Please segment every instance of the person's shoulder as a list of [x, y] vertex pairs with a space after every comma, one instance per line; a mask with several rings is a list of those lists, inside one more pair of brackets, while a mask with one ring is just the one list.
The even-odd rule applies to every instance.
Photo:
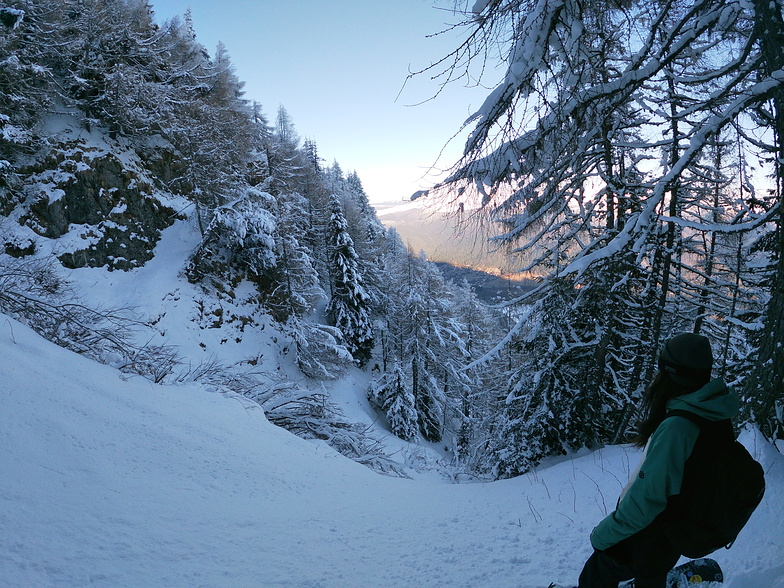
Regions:
[[667, 416], [657, 428], [652, 438], [652, 442], [663, 442], [680, 438], [686, 438], [694, 440], [699, 435], [700, 429], [699, 425], [687, 417], [680, 414]]
[[682, 412], [679, 412], [675, 414], [668, 414], [661, 425], [667, 429], [676, 430], [699, 430], [699, 426], [697, 422]]

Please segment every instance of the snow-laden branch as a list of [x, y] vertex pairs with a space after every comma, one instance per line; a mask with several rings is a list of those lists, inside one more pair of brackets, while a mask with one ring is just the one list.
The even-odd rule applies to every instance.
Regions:
[[[492, 185], [495, 178], [502, 176], [505, 168], [512, 164], [507, 154], [521, 154], [538, 144], [541, 140], [579, 112], [600, 101], [630, 95], [646, 81], [651, 79], [686, 51], [691, 44], [705, 32], [727, 20], [726, 11], [721, 9], [703, 9], [708, 2], [702, 1], [695, 4], [673, 29], [656, 53], [645, 63], [645, 57], [653, 45], [653, 35], [635, 56], [622, 74], [608, 82], [592, 86], [562, 101], [559, 107], [540, 119], [536, 130], [528, 132], [517, 138], [503, 143], [485, 157], [475, 158], [446, 180], [446, 184], [468, 177], [474, 177]], [[546, 46], [552, 28], [559, 19], [562, 5], [559, 1], [546, 9], [540, 6], [526, 17], [527, 35], [514, 46], [511, 62], [505, 79], [488, 97], [480, 108], [464, 124], [477, 123], [467, 141], [463, 157], [479, 150], [486, 140], [492, 127], [510, 107], [514, 98], [525, 99], [530, 93], [524, 89], [532, 85], [544, 56], [540, 54]], [[520, 49], [521, 44], [528, 48], [527, 54]]]
[[679, 217], [665, 216], [659, 216], [660, 221], [666, 223], [671, 223], [686, 228], [691, 228], [701, 232], [712, 233], [733, 233], [744, 232], [756, 229], [773, 219], [778, 212], [780, 204], [778, 201], [772, 208], [763, 215], [747, 222], [734, 224], [708, 223], [699, 222], [687, 220]]
[[581, 274], [592, 264], [599, 260], [609, 258], [626, 248], [631, 240], [636, 236], [633, 250], [638, 253], [642, 251], [646, 238], [653, 226], [651, 221], [668, 188], [699, 155], [709, 136], [717, 133], [740, 113], [751, 105], [759, 102], [774, 89], [784, 83], [784, 67], [774, 72], [767, 78], [747, 89], [722, 112], [714, 114], [701, 124], [691, 140], [689, 146], [670, 170], [656, 184], [653, 194], [647, 201], [642, 211], [630, 219], [619, 234], [612, 239], [606, 246], [585, 255], [578, 255], [576, 259], [565, 268], [564, 272]]

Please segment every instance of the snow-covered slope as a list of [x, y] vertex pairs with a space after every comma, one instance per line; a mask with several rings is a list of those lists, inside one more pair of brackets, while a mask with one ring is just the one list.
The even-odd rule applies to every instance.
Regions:
[[[104, 267], [71, 269], [59, 268], [59, 272], [72, 284], [81, 301], [89, 307], [107, 309], [130, 308], [137, 319], [154, 327], [137, 333], [137, 345], [165, 345], [173, 347], [185, 362], [192, 364], [215, 360], [228, 365], [250, 359], [259, 359], [265, 370], [274, 370], [280, 363], [279, 354], [282, 346], [273, 343], [275, 324], [269, 316], [257, 311], [259, 306], [249, 301], [257, 294], [251, 284], [244, 283], [237, 286], [233, 301], [208, 295], [197, 285], [189, 283], [183, 274], [190, 257], [198, 246], [201, 238], [196, 220], [186, 200], [171, 198], [168, 203], [188, 216], [164, 230], [154, 250], [154, 257], [142, 266], [128, 271], [109, 271]], [[63, 247], [63, 239], [40, 239], [37, 243], [37, 258], [44, 260], [54, 259]], [[246, 328], [238, 316], [258, 322]]]
[[[453, 586], [544, 587], [551, 581], [574, 582], [589, 549], [586, 535], [611, 506], [639, 455], [628, 448], [614, 447], [544, 467], [534, 474], [502, 482], [455, 485], [431, 480], [407, 480], [381, 476], [336, 454], [322, 443], [305, 441], [269, 424], [260, 409], [241, 398], [221, 395], [197, 385], [159, 386], [137, 377], [133, 378], [52, 345], [13, 319], [0, 317], [0, 586]], [[767, 470], [769, 488], [764, 502], [732, 550], [716, 554], [728, 576], [727, 588], [784, 587], [784, 458], [750, 431], [743, 435]]]

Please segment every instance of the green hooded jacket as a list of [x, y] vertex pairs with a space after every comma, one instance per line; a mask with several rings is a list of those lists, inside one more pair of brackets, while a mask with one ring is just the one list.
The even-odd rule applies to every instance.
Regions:
[[[598, 550], [604, 550], [644, 529], [667, 507], [669, 497], [680, 492], [685, 463], [693, 449], [699, 434], [699, 427], [687, 418], [678, 416], [665, 419], [652, 435], [646, 446], [642, 462], [622, 493], [616, 510], [600, 522], [591, 534], [591, 545]], [[737, 394], [720, 379], [715, 379], [697, 391], [671, 399], [667, 404], [667, 410], [686, 410], [713, 421], [732, 418], [738, 413], [740, 404]]]

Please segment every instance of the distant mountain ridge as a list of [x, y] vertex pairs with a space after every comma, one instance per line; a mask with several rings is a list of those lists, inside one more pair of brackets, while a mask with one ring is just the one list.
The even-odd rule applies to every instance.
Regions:
[[486, 269], [500, 273], [514, 272], [520, 264], [519, 260], [494, 246], [489, 240], [494, 227], [486, 222], [480, 222], [477, 218], [439, 212], [431, 208], [413, 205], [409, 206], [394, 206], [376, 205], [377, 217], [385, 226], [394, 228], [409, 247], [415, 252], [424, 251], [431, 261], [448, 263], [456, 266], [477, 269]]

